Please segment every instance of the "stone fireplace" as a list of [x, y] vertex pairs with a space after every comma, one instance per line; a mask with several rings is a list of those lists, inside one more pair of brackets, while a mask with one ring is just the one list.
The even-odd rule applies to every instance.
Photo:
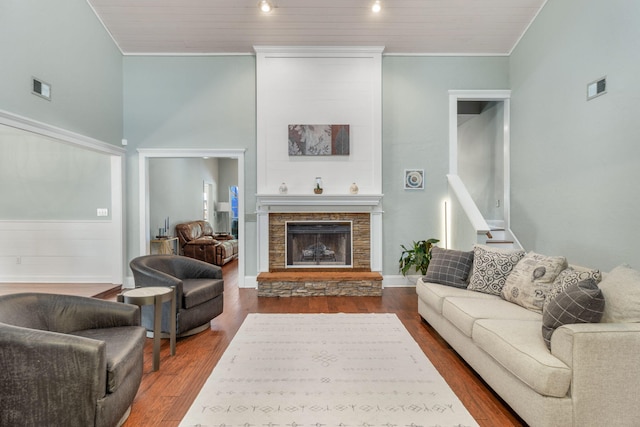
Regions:
[[380, 296], [382, 291], [381, 260], [381, 196], [299, 196], [258, 196], [258, 216], [260, 272], [257, 279], [259, 296], [304, 296], [327, 295]]

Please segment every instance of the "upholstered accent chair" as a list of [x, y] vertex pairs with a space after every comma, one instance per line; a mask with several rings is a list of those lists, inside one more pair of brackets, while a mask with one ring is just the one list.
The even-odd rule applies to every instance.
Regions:
[[[167, 286], [175, 289], [176, 307], [176, 313], [170, 313], [170, 302], [163, 304], [161, 326], [164, 335], [169, 333], [170, 316], [176, 316], [176, 337], [185, 337], [205, 330], [210, 327], [210, 321], [223, 312], [223, 302], [224, 282], [222, 276], [222, 269], [218, 266], [187, 257], [175, 255], [147, 255], [133, 259], [130, 263], [136, 287], [153, 286]], [[142, 325], [149, 331], [153, 331], [153, 306], [142, 306]]]
[[145, 331], [140, 325], [140, 312], [138, 306], [77, 296], [36, 293], [21, 293], [0, 296], [0, 426], [98, 426], [111, 427], [121, 425], [127, 418], [142, 378]]

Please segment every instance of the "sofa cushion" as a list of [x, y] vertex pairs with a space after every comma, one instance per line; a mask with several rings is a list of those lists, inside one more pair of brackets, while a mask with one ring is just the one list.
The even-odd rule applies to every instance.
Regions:
[[521, 250], [508, 250], [481, 245], [474, 245], [474, 253], [473, 268], [468, 289], [480, 292], [496, 295], [500, 295], [506, 279], [513, 268], [524, 256], [525, 252]]
[[468, 285], [467, 281], [473, 262], [473, 251], [466, 252], [454, 250], [450, 250], [437, 247], [431, 248], [431, 258], [424, 281], [466, 289]]
[[543, 316], [542, 335], [546, 345], [550, 349], [550, 343], [551, 337], [556, 328], [566, 324], [587, 323], [598, 323], [602, 317], [605, 304], [602, 291], [598, 287], [597, 283], [592, 279], [586, 280], [570, 286], [550, 301], [544, 311]]
[[551, 300], [569, 286], [590, 278], [594, 280], [598, 284], [602, 279], [602, 275], [600, 271], [596, 269], [592, 269], [578, 266], [569, 266], [564, 270], [560, 272], [560, 273], [554, 281], [551, 288], [545, 298], [544, 307], [546, 307]]
[[183, 279], [183, 309], [189, 309], [212, 299], [223, 293], [224, 289], [224, 282], [220, 279]]
[[117, 327], [76, 331], [69, 334], [105, 342], [106, 351], [107, 373], [107, 382], [106, 389], [108, 393], [112, 393], [116, 391], [121, 384], [125, 383], [127, 377], [142, 366], [142, 361], [130, 356], [134, 354], [142, 354], [142, 349], [144, 346], [146, 335], [145, 328], [138, 326], [128, 326], [126, 327]]
[[442, 306], [446, 297], [465, 297], [481, 299], [495, 299], [500, 300], [501, 298], [497, 296], [483, 293], [473, 292], [467, 290], [444, 285], [426, 282], [423, 276], [416, 281], [416, 291], [420, 299], [432, 308], [440, 315], [442, 312]]
[[538, 393], [545, 396], [560, 397], [566, 396], [571, 385], [572, 371], [567, 365], [551, 354], [545, 345], [540, 332], [541, 320], [512, 320], [508, 321], [493, 319], [481, 319], [476, 322], [473, 332], [474, 343], [487, 353], [497, 362], [507, 370]]
[[603, 315], [601, 321], [607, 323], [631, 323], [640, 322], [640, 271], [634, 269], [627, 265], [620, 265], [612, 270], [602, 281], [599, 285], [606, 301]]
[[529, 252], [519, 261], [508, 276], [502, 291], [502, 297], [506, 300], [519, 305], [525, 308], [542, 313], [545, 298], [552, 286], [555, 279], [568, 265], [565, 257], [561, 256], [550, 257], [533, 252]]
[[537, 313], [533, 312], [499, 298], [491, 299], [483, 299], [464, 297], [447, 297], [443, 303], [442, 310], [442, 315], [467, 336], [471, 338], [474, 323], [478, 320], [487, 318], [502, 319], [535, 320], [540, 321], [541, 315]]

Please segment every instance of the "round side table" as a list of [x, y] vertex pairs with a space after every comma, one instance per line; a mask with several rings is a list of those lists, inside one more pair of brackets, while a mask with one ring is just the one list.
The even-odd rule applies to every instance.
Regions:
[[119, 296], [118, 300], [125, 303], [137, 305], [141, 307], [145, 305], [154, 305], [154, 322], [153, 337], [154, 341], [153, 348], [153, 371], [158, 371], [160, 363], [160, 342], [161, 330], [162, 304], [167, 301], [171, 301], [170, 322], [170, 348], [171, 356], [175, 356], [176, 332], [176, 303], [174, 295], [174, 289], [169, 287], [141, 287], [123, 291]]

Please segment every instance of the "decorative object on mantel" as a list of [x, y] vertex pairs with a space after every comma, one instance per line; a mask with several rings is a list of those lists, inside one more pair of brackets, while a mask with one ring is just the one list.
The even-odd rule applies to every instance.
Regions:
[[354, 183], [356, 182], [352, 183], [349, 189], [350, 194], [358, 194], [359, 189], [356, 183]]
[[322, 194], [323, 192], [322, 180], [321, 177], [317, 177], [315, 178], [315, 182], [314, 193], [317, 194]]
[[404, 174], [404, 190], [419, 190], [424, 189], [424, 169], [405, 169]]
[[349, 125], [288, 125], [288, 152], [289, 156], [319, 156], [342, 155], [349, 155], [350, 145]]
[[427, 240], [421, 240], [417, 242], [413, 241], [413, 246], [410, 250], [403, 245], [401, 245], [402, 251], [399, 261], [399, 269], [404, 277], [411, 268], [415, 268], [415, 271], [425, 275], [431, 259], [431, 247], [440, 241], [437, 239], [432, 238]]
[[282, 194], [287, 194], [288, 190], [288, 188], [285, 182], [282, 182], [279, 188], [279, 193]]

